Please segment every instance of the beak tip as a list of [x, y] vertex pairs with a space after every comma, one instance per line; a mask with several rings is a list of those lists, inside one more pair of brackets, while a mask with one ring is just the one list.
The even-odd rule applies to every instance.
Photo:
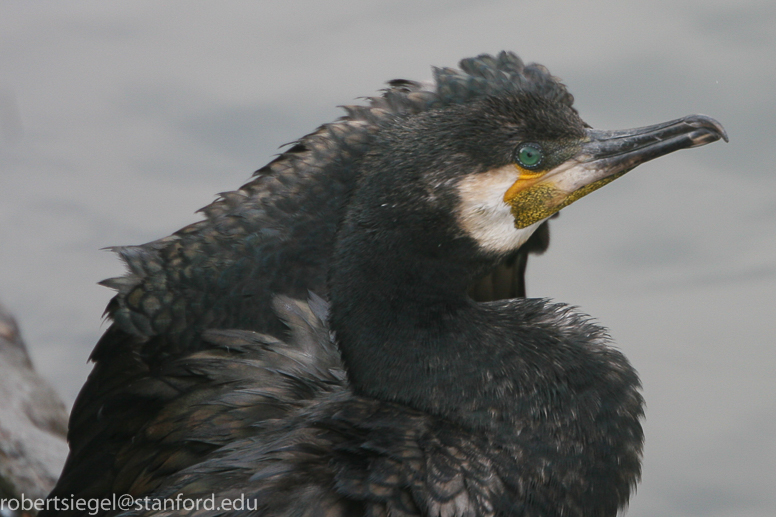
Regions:
[[[720, 139], [724, 140], [726, 143], [729, 142], [729, 138], [725, 129], [716, 119], [703, 115], [693, 115], [685, 118], [685, 122], [692, 127], [696, 128], [704, 131], [698, 137], [697, 145], [704, 145]], [[707, 139], [710, 135], [712, 139]]]

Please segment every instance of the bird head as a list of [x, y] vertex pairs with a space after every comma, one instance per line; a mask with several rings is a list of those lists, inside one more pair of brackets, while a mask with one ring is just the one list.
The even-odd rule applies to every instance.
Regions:
[[461, 62], [462, 72], [449, 71], [436, 75], [440, 91], [453, 89], [448, 83], [467, 84], [470, 91], [465, 102], [459, 104], [463, 120], [456, 135], [458, 151], [471, 157], [469, 173], [460, 175], [456, 184], [459, 198], [457, 213], [459, 225], [486, 250], [504, 253], [518, 248], [542, 222], [570, 204], [616, 179], [641, 164], [677, 150], [701, 146], [727, 137], [724, 128], [714, 119], [701, 115], [693, 115], [660, 124], [632, 129], [611, 131], [593, 129], [581, 119], [573, 106], [573, 98], [562, 84], [541, 65], [524, 66], [514, 54], [503, 53], [496, 58], [482, 56]]

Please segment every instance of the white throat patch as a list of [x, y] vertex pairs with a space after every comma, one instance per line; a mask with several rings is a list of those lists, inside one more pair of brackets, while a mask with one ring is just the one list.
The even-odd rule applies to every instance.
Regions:
[[531, 235], [544, 220], [539, 221], [523, 229], [515, 228], [515, 220], [511, 212], [511, 208], [504, 200], [504, 196], [508, 189], [517, 181], [519, 173], [515, 166], [508, 165], [480, 174], [472, 174], [465, 177], [458, 183], [457, 188], [460, 201], [457, 215], [461, 228], [485, 250], [498, 253], [507, 253], [520, 247]]

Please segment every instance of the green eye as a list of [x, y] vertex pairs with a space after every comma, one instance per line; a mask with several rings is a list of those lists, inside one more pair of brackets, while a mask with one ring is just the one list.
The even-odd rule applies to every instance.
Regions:
[[527, 168], [533, 168], [539, 165], [543, 157], [542, 149], [536, 144], [523, 144], [518, 149], [516, 155], [517, 160], [520, 165]]

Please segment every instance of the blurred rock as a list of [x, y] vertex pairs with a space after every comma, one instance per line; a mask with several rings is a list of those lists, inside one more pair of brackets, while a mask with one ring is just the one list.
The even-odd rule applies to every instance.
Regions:
[[[6, 309], [0, 304], [0, 499], [7, 498], [21, 499], [22, 494], [29, 499], [44, 498], [53, 487], [61, 471], [68, 453], [66, 438], [67, 424], [67, 412], [63, 403], [46, 381], [35, 372], [15, 320]], [[7, 507], [0, 509], [2, 515], [14, 515]]]

